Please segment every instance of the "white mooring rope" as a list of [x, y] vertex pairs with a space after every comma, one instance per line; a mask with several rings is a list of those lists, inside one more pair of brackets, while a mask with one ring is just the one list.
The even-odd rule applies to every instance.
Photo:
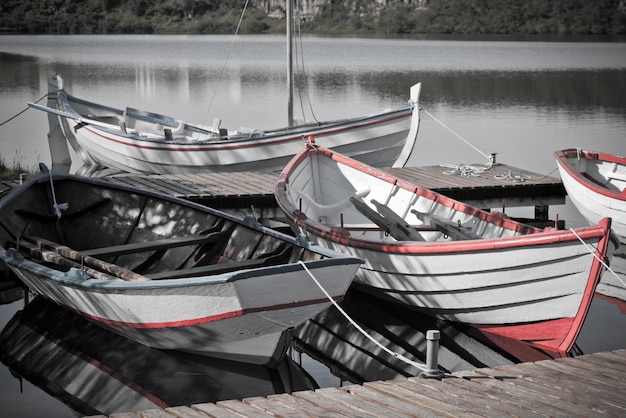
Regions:
[[305, 264], [305, 263], [300, 260], [299, 262], [308, 274], [320, 289], [340, 313], [360, 332], [367, 338], [387, 353], [392, 356], [402, 361], [423, 371], [427, 371], [428, 370], [425, 364], [413, 361], [399, 353], [395, 352], [384, 346], [376, 340], [370, 335], [351, 318], [349, 316], [336, 302], [328, 293], [310, 271]]
[[620, 278], [618, 274], [613, 271], [603, 260], [598, 257], [594, 250], [596, 250], [597, 249], [593, 248], [590, 249], [588, 244], [584, 242], [584, 241], [576, 232], [573, 228], [570, 228], [570, 230], [578, 239], [583, 245], [601, 264], [613, 275], [619, 280], [624, 287], [626, 287], [626, 283]]
[[52, 171], [50, 169], [49, 173], [51, 189], [51, 191], [53, 202], [53, 208], [58, 220], [60, 220], [62, 215], [61, 210], [65, 210], [68, 209], [69, 205], [66, 201], [66, 203], [57, 203], [55, 191], [54, 187]]

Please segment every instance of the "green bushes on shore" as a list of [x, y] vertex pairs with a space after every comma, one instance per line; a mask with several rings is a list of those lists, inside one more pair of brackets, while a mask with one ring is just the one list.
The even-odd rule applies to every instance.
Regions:
[[[302, 22], [302, 31], [313, 33], [432, 34], [582, 34], [606, 35], [626, 34], [626, 7], [623, 0], [430, 0], [412, 1], [409, 5], [401, 0], [389, 1], [384, 8], [370, 0], [326, 0], [316, 15]], [[235, 33], [245, 1], [236, 0], [3, 0], [0, 5], [0, 31], [8, 33], [49, 34], [185, 33], [194, 34]], [[284, 19], [270, 17], [261, 7], [267, 2], [252, 0], [241, 23], [240, 33], [266, 33], [284, 31]]]

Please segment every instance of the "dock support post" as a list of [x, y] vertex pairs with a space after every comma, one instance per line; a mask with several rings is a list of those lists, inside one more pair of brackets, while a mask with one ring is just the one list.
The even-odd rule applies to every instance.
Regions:
[[439, 378], [444, 374], [438, 367], [438, 355], [440, 335], [440, 330], [429, 330], [426, 334], [427, 345], [426, 350], [426, 370], [420, 374], [420, 377], [429, 378]]

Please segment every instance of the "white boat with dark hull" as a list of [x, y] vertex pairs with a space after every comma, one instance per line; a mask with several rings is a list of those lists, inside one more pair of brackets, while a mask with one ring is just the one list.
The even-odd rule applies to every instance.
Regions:
[[411, 88], [409, 103], [399, 108], [361, 117], [268, 130], [225, 130], [216, 121], [213, 127], [188, 123], [171, 117], [131, 108], [119, 109], [78, 98], [67, 93], [63, 88], [63, 82], [59, 74], [50, 73], [48, 77], [50, 99], [47, 106], [28, 103], [31, 107], [48, 112], [51, 122], [50, 133], [56, 132], [60, 125], [66, 139], [87, 165], [118, 169], [126, 172], [168, 174], [216, 171], [265, 171], [280, 170], [301, 148], [304, 138], [314, 135], [319, 143], [369, 164], [381, 167], [404, 166], [410, 156], [416, 141], [420, 121], [419, 106], [420, 82]]
[[284, 355], [292, 328], [329, 306], [330, 302], [306, 270], [305, 266], [333, 298], [342, 299], [361, 261], [355, 258], [345, 257], [261, 226], [254, 220], [244, 220], [186, 201], [98, 180], [69, 175], [41, 173], [0, 200], [0, 258], [32, 290], [116, 333], [153, 348], [177, 350], [256, 364], [273, 364]]
[[579, 149], [566, 149], [554, 153], [562, 181], [569, 197], [577, 209], [589, 223], [596, 223], [601, 219], [607, 217], [612, 218], [612, 228], [622, 243], [626, 245], [626, 157]]
[[362, 258], [365, 262], [358, 271], [354, 284], [364, 290], [439, 318], [470, 324], [486, 332], [530, 342], [543, 349], [567, 352], [573, 345], [587, 313], [603, 267], [600, 260], [609, 260], [616, 244], [610, 237], [610, 219], [604, 219], [597, 225], [571, 230], [539, 229], [513, 221], [503, 214], [483, 211], [407, 182], [374, 168], [314, 144], [307, 144], [282, 172], [276, 187], [276, 199], [297, 232], [306, 233], [316, 243], [342, 253]]

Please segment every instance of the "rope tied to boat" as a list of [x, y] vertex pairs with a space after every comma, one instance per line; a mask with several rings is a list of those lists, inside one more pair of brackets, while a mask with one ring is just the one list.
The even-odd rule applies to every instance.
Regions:
[[412, 360], [399, 353], [393, 351], [383, 345], [370, 335], [350, 317], [328, 293], [310, 271], [303, 261], [299, 260], [298, 263], [302, 265], [302, 267], [324, 294], [338, 311], [362, 334], [368, 339], [388, 354], [424, 372], [429, 370], [426, 365]]
[[62, 203], [58, 203], [56, 199], [56, 197], [53, 179], [52, 171], [46, 168], [44, 168], [48, 171], [49, 175], [51, 190], [52, 197], [53, 201], [53, 209], [58, 220], [60, 220], [62, 216], [61, 210], [66, 210], [69, 208], [69, 204], [66, 202]]
[[624, 287], [626, 287], [626, 283], [620, 278], [618, 274], [613, 271], [606, 263], [606, 262], [599, 257], [596, 253], [597, 249], [593, 246], [588, 245], [573, 228], [570, 228], [570, 231], [574, 234], [587, 250], [614, 276], [619, 280]]
[[484, 157], [489, 160], [491, 159], [493, 154], [489, 155], [485, 153], [472, 144], [467, 140], [450, 128], [440, 121], [426, 110], [422, 109], [429, 116], [435, 121], [443, 127], [454, 135], [480, 154]]
[[[28, 107], [24, 109], [8, 119], [0, 123], [0, 127], [6, 124], [19, 116], [24, 113], [31, 108], [29, 105]], [[51, 94], [55, 94], [63, 90], [57, 90], [55, 91], [49, 92], [34, 102], [34, 103], [38, 103], [39, 102], [50, 95]]]

